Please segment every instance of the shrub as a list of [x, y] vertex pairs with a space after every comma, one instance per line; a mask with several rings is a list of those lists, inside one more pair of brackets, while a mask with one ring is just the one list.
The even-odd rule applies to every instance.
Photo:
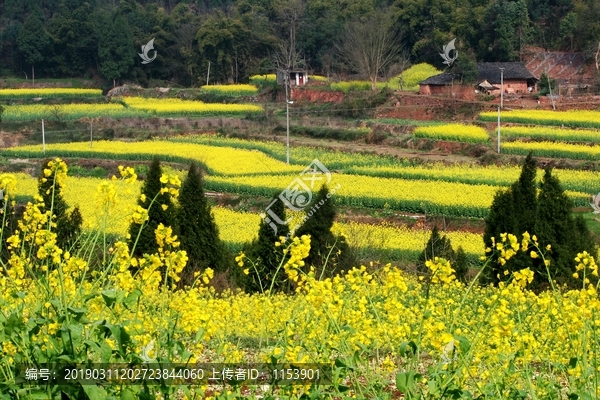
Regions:
[[174, 227], [173, 206], [169, 192], [163, 192], [161, 183], [162, 171], [159, 159], [155, 157], [151, 164], [143, 186], [138, 204], [142, 208], [147, 209], [148, 217], [147, 221], [132, 221], [129, 228], [130, 242], [133, 247], [133, 254], [139, 256], [146, 254], [153, 254], [157, 252], [158, 248], [155, 235], [155, 231], [159, 224], [169, 227]]
[[[542, 247], [549, 246], [547, 259], [551, 262], [548, 268], [540, 258], [532, 258], [524, 252], [519, 252], [512, 258], [497, 253], [485, 281], [496, 284], [512, 273], [530, 267], [534, 272], [533, 285], [538, 287], [548, 281], [548, 271], [552, 279], [567, 284], [572, 283], [573, 261], [578, 253], [585, 251], [594, 255], [594, 243], [589, 231], [581, 219], [574, 219], [572, 215], [573, 202], [564, 192], [557, 178], [553, 176], [550, 169], [546, 170], [538, 193], [535, 177], [537, 172], [535, 160], [530, 153], [525, 161], [519, 180], [507, 190], [496, 193], [486, 221], [484, 240], [486, 247], [493, 249], [492, 237], [499, 241], [503, 233], [515, 235], [510, 247], [521, 244], [526, 231], [532, 238], [536, 236], [537, 241]], [[516, 250], [507, 248], [509, 252]]]
[[[272, 227], [270, 217], [269, 223], [266, 218], [261, 220], [257, 239], [252, 242], [247, 251], [247, 256], [252, 264], [249, 268], [247, 279], [245, 278], [244, 287], [247, 292], [259, 292], [263, 293], [273, 285], [273, 290], [282, 290], [288, 285], [288, 281], [285, 272], [280, 266], [284, 257], [282, 246], [275, 246], [281, 237], [287, 237], [289, 232], [288, 224], [280, 224], [275, 221], [277, 230]], [[270, 209], [281, 221], [285, 221], [285, 209], [284, 204], [276, 194], [273, 198], [274, 202]]]
[[82, 216], [77, 206], [71, 212], [67, 212], [69, 207], [63, 197], [61, 192], [68, 169], [66, 164], [58, 158], [54, 160], [45, 160], [42, 164], [41, 173], [38, 179], [38, 194], [41, 196], [44, 206], [40, 208], [41, 212], [45, 212], [50, 211], [53, 216], [53, 221], [56, 225], [54, 230], [57, 235], [57, 245], [61, 248], [70, 250], [75, 246], [77, 239], [81, 234]]
[[176, 213], [177, 232], [180, 240], [181, 248], [186, 251], [189, 259], [188, 264], [182, 272], [181, 279], [181, 285], [192, 285], [194, 278], [194, 274], [201, 269], [211, 268], [217, 272], [224, 272], [227, 267], [227, 252], [219, 237], [219, 231], [204, 193], [202, 177], [196, 163], [192, 163], [180, 190], [179, 203]]
[[318, 279], [320, 276], [330, 277], [344, 270], [348, 269], [352, 266], [353, 260], [350, 250], [345, 238], [341, 235], [336, 237], [331, 230], [337, 213], [334, 205], [330, 198], [329, 191], [326, 185], [323, 184], [305, 217], [305, 221], [294, 234], [297, 238], [306, 235], [310, 235], [311, 239], [310, 241], [311, 245], [309, 254], [305, 261], [307, 269], [311, 266], [315, 267], [315, 274]]

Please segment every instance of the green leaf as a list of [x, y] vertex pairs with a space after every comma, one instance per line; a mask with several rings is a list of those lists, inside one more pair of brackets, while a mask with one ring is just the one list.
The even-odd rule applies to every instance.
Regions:
[[113, 351], [109, 344], [105, 341], [103, 341], [100, 347], [100, 349], [101, 359], [103, 363], [107, 363], [111, 360], [112, 356], [112, 351]]
[[143, 294], [142, 291], [136, 288], [136, 289], [125, 298], [124, 303], [127, 308], [131, 310], [137, 303], [140, 296]]
[[204, 336], [205, 331], [204, 330], [203, 328], [200, 328], [196, 334], [195, 336], [195, 340], [196, 342], [200, 342]]
[[115, 289], [109, 289], [111, 290], [106, 290], [102, 291], [102, 296], [104, 300], [107, 307], [111, 308], [114, 304], [115, 303], [117, 298], [117, 294]]
[[86, 309], [82, 308], [68, 307], [68, 311], [74, 315], [74, 319], [76, 322], [87, 323], [90, 321], [85, 317]]
[[340, 393], [348, 392], [346, 391], [350, 390], [350, 387], [343, 385], [339, 385], [338, 384], [337, 389]]
[[396, 375], [396, 385], [399, 390], [404, 393], [411, 392], [414, 388], [414, 384], [415, 380], [420, 379], [421, 375], [417, 374], [413, 371], [409, 371], [405, 372], [401, 372]]
[[82, 387], [89, 400], [105, 400], [108, 396], [108, 395], [105, 389], [95, 385], [82, 385]]
[[114, 337], [117, 342], [119, 350], [123, 355], [126, 353], [126, 348], [130, 341], [130, 336], [121, 325], [106, 324], [107, 325]]
[[132, 391], [128, 389], [124, 389], [121, 393], [121, 400], [136, 400], [136, 398]]
[[406, 356], [417, 353], [417, 347], [413, 340], [409, 342], [405, 342], [401, 343], [400, 348], [400, 353], [402, 356]]
[[569, 367], [572, 369], [576, 367], [577, 366], [578, 358], [576, 357], [572, 357], [569, 362]]
[[6, 333], [7, 336], [9, 336], [14, 332], [24, 329], [25, 326], [23, 322], [21, 317], [16, 313], [12, 313], [9, 317], [4, 325], [4, 329]]
[[468, 339], [464, 336], [457, 335], [459, 336], [455, 336], [455, 340], [458, 341], [459, 347], [461, 351], [462, 354], [466, 354], [470, 348], [470, 343]]

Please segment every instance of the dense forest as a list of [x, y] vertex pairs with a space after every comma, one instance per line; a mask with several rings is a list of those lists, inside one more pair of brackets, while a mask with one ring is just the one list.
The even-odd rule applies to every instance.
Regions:
[[[210, 83], [246, 82], [251, 75], [275, 71], [279, 53], [293, 54], [293, 63], [320, 74], [359, 72], [352, 60], [346, 57], [349, 37], [361, 27], [385, 27], [395, 45], [396, 58], [387, 69], [401, 68], [411, 62], [429, 62], [443, 69], [440, 53], [442, 45], [456, 36], [457, 50], [465, 57], [480, 61], [518, 61], [525, 46], [537, 46], [547, 49], [585, 52], [592, 55], [597, 51], [600, 34], [600, 0], [136, 0], [0, 0], [0, 76], [63, 78], [74, 77], [101, 78], [109, 85], [127, 80], [147, 85], [155, 81], [184, 86], [205, 84], [210, 63]], [[157, 56], [152, 63], [143, 65], [138, 55], [143, 45], [153, 38]]]

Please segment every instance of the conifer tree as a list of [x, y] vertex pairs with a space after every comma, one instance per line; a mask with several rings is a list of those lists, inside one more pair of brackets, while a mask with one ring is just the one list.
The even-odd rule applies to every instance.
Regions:
[[169, 193], [161, 193], [162, 186], [160, 180], [162, 173], [159, 158], [154, 158], [151, 164], [143, 186], [141, 192], [142, 195], [138, 201], [138, 205], [148, 210], [148, 220], [141, 224], [132, 221], [129, 231], [131, 245], [135, 246], [133, 255], [140, 256], [144, 254], [155, 254], [158, 250], [155, 231], [161, 222], [164, 226], [174, 226], [173, 209], [171, 198]]
[[176, 213], [177, 230], [181, 248], [187, 252], [189, 260], [187, 265], [181, 275], [183, 285], [190, 285], [193, 281], [195, 272], [208, 267], [218, 272], [224, 272], [227, 267], [227, 252], [219, 237], [219, 231], [204, 192], [202, 176], [197, 165], [193, 162], [181, 187], [179, 198], [179, 206]]
[[51, 170], [51, 163], [56, 162], [48, 159], [42, 163], [41, 172], [38, 181], [38, 193], [42, 198], [44, 206], [40, 208], [41, 212], [51, 211], [53, 216], [53, 220], [56, 224], [56, 227], [51, 229], [57, 234], [57, 245], [62, 249], [71, 250], [81, 233], [82, 217], [78, 207], [76, 207], [69, 213], [68, 211], [69, 207], [62, 195], [62, 188], [55, 179], [55, 174], [48, 174], [44, 172]]
[[[249, 268], [249, 274], [246, 280], [245, 288], [247, 292], [262, 292], [269, 289], [274, 278], [273, 290], [281, 290], [286, 286], [287, 278], [283, 268], [279, 268], [284, 257], [282, 246], [276, 246], [275, 243], [279, 241], [281, 237], [287, 237], [289, 232], [289, 227], [285, 224], [280, 224], [276, 223], [277, 233], [270, 224], [264, 219], [260, 222], [258, 237], [250, 246], [247, 256], [255, 264]], [[275, 195], [272, 200], [275, 201], [269, 209], [282, 221], [286, 220], [284, 203]]]
[[432, 230], [432, 231], [429, 239], [424, 249], [421, 253], [417, 261], [417, 271], [422, 274], [426, 274], [430, 271], [426, 266], [426, 261], [433, 260], [437, 257], [448, 259], [452, 263], [456, 257], [450, 241], [445, 235], [441, 235], [436, 224]]
[[514, 219], [515, 225], [515, 231], [521, 234], [525, 232], [531, 233], [535, 228], [537, 216], [536, 212], [537, 204], [537, 185], [536, 181], [537, 167], [537, 163], [531, 152], [527, 155], [518, 180], [511, 186], [513, 195], [513, 214], [519, 217]]
[[455, 254], [454, 263], [451, 264], [455, 271], [455, 275], [457, 279], [463, 283], [467, 284], [467, 276], [469, 269], [469, 263], [466, 254], [461, 246], [459, 246]]
[[336, 211], [335, 206], [330, 198], [327, 186], [323, 184], [305, 217], [306, 220], [299, 229], [295, 232], [295, 236], [300, 237], [307, 234], [311, 235], [311, 248], [308, 257], [304, 260], [307, 267], [314, 266], [316, 271], [316, 276], [331, 276], [343, 270], [349, 269], [354, 261], [349, 248], [343, 236], [336, 237], [331, 231], [336, 215]]
[[[582, 218], [575, 219], [572, 214], [573, 202], [564, 192], [557, 177], [552, 175], [552, 171], [548, 168], [545, 172], [538, 197], [538, 218], [536, 228], [536, 235], [541, 246], [551, 245], [548, 257], [551, 261], [549, 270], [552, 278], [563, 283], [568, 283], [571, 279], [575, 264], [574, 259], [579, 252], [587, 251], [592, 255], [594, 247], [592, 238]], [[548, 281], [546, 269], [542, 263], [537, 263], [536, 274], [539, 278], [536, 283], [544, 283]]]
[[[519, 179], [508, 189], [496, 192], [486, 222], [484, 241], [486, 248], [493, 248], [492, 237], [499, 241], [502, 233], [510, 233], [516, 235], [520, 243], [524, 231], [533, 236], [535, 230], [537, 202], [537, 187], [536, 183], [537, 163], [531, 153], [526, 157]], [[517, 271], [531, 265], [531, 260], [527, 254], [521, 252], [512, 258], [503, 266], [498, 264], [498, 254], [494, 255], [491, 263], [482, 279], [485, 282], [496, 284], [503, 278], [505, 270]]]
[[[485, 221], [484, 243], [486, 248], [493, 250], [492, 237], [499, 241], [501, 233], [512, 233], [516, 231], [516, 217], [514, 213], [512, 188], [503, 191], [499, 190], [495, 195], [488, 215]], [[503, 273], [503, 269], [498, 263], [497, 254], [493, 252], [493, 256], [490, 264], [482, 277], [483, 282], [497, 284], [501, 279], [498, 275]]]

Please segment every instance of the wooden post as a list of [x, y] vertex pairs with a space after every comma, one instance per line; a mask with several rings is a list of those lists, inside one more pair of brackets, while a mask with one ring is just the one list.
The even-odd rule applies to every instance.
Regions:
[[44, 155], [45, 153], [45, 132], [44, 125], [44, 121], [42, 118], [42, 135], [43, 149]]
[[211, 65], [210, 60], [208, 64], [207, 80], [206, 85], [210, 84], [209, 83], [210, 69], [210, 63]]
[[497, 140], [498, 154], [500, 154], [500, 117], [500, 113], [501, 107], [498, 107], [498, 123], [497, 136]]

